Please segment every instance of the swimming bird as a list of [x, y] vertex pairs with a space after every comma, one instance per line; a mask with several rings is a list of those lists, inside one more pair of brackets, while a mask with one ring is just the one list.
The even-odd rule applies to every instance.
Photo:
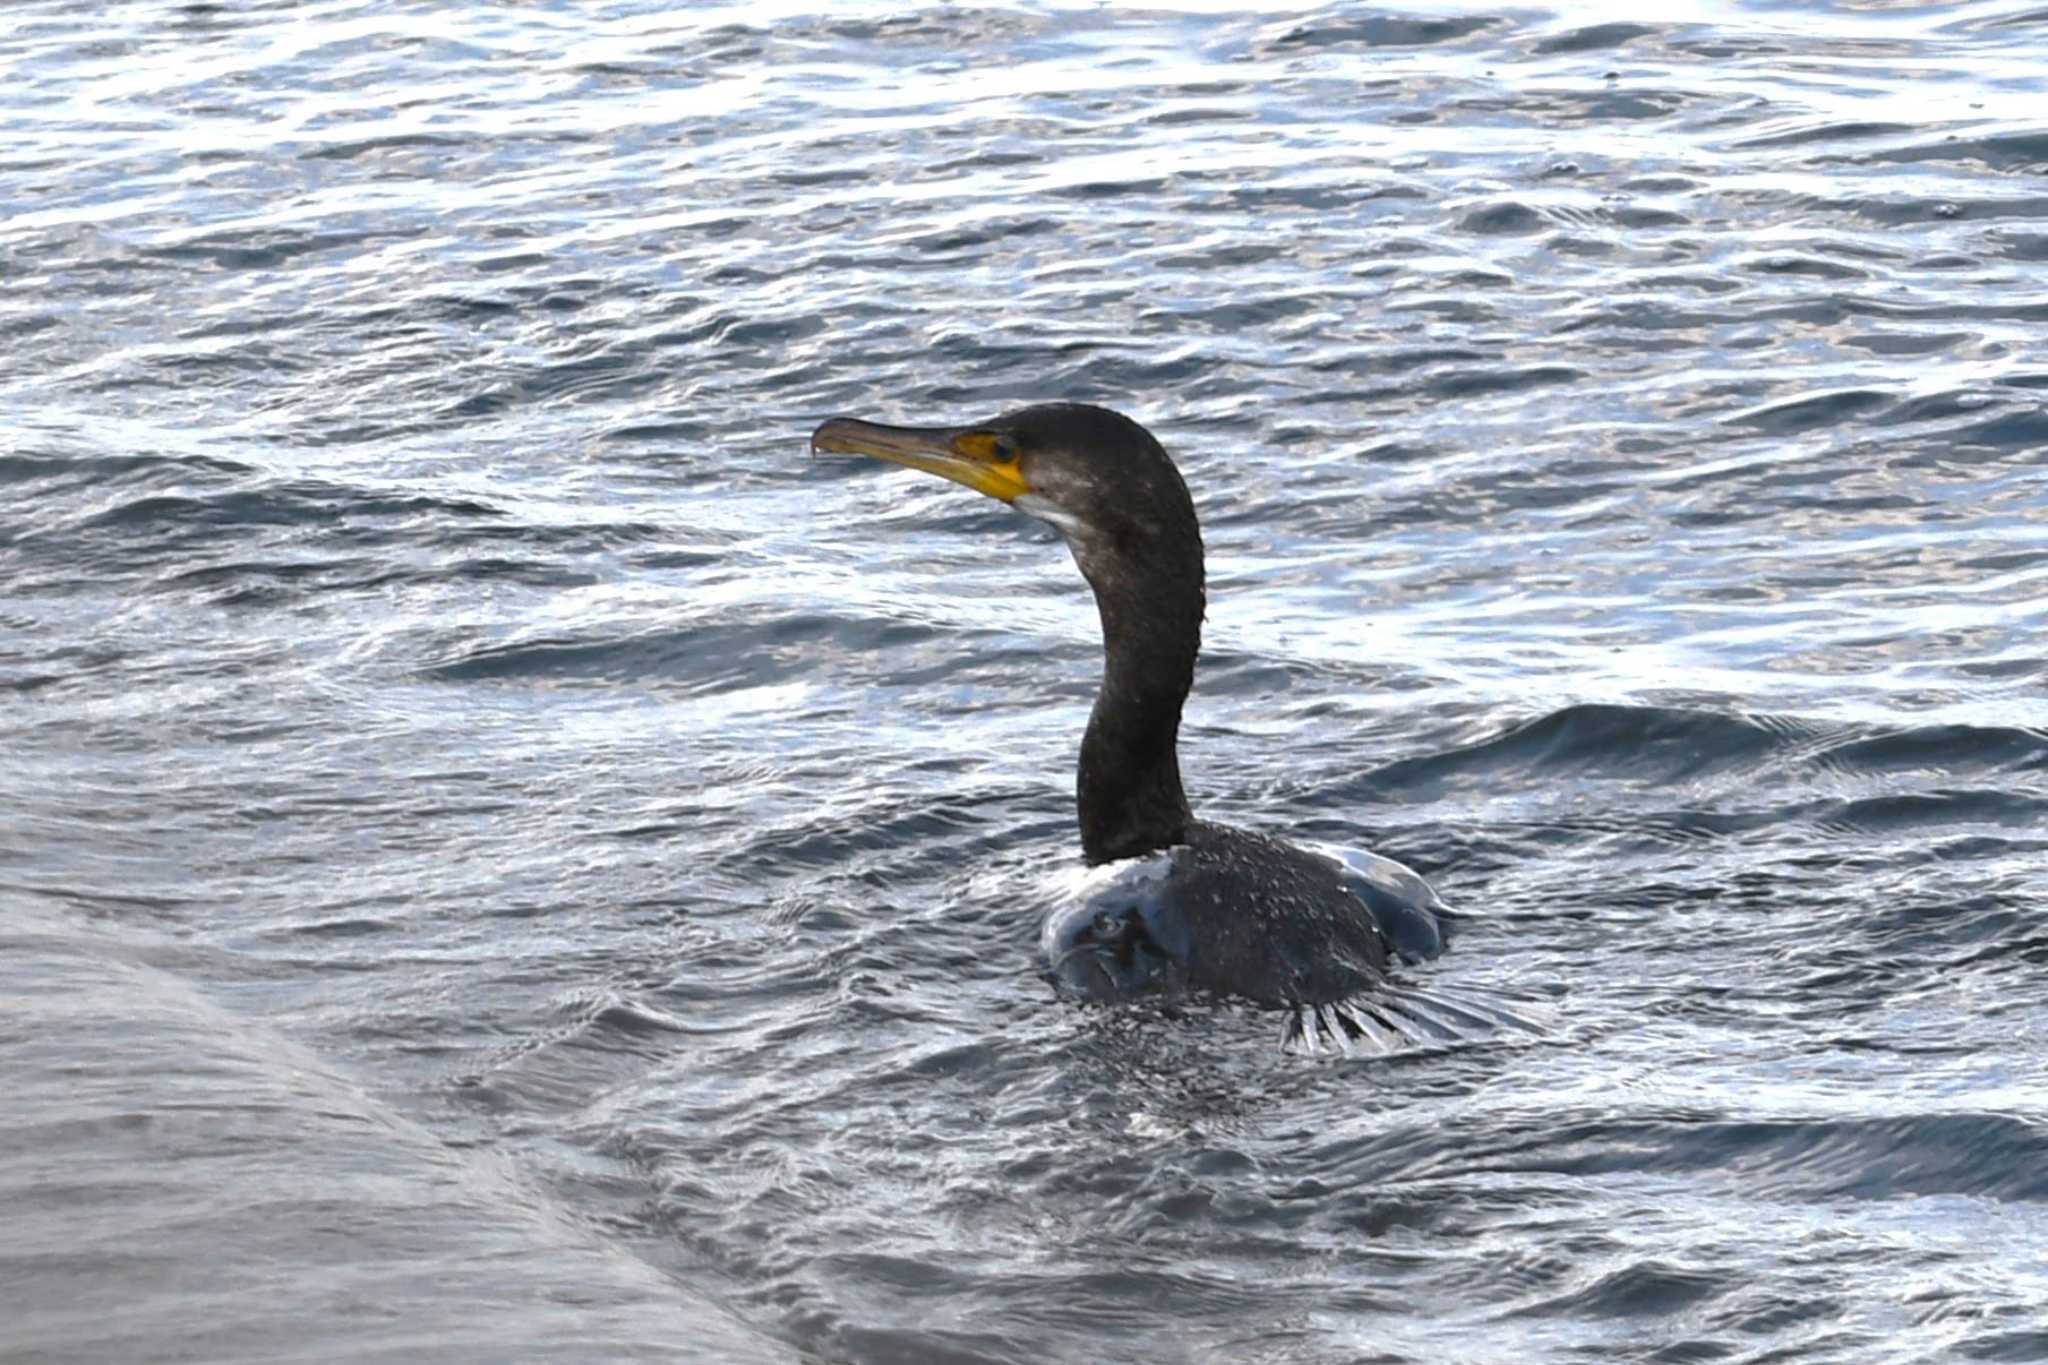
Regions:
[[1374, 1023], [1401, 1033], [1376, 998], [1396, 961], [1432, 957], [1441, 949], [1443, 904], [1420, 876], [1394, 860], [1363, 853], [1332, 854], [1194, 816], [1185, 793], [1178, 758], [1178, 730], [1193, 678], [1206, 604], [1202, 539], [1192, 498], [1174, 462], [1151, 432], [1124, 415], [1088, 404], [1058, 403], [1019, 408], [977, 425], [903, 428], [842, 416], [825, 421], [811, 436], [813, 454], [859, 454], [943, 476], [1036, 517], [1059, 531], [1097, 600], [1105, 657], [1102, 681], [1081, 744], [1075, 789], [1081, 848], [1089, 866], [1114, 870], [1095, 894], [1046, 923], [1044, 945], [1054, 980], [1085, 999], [1110, 1000], [1190, 994], [1228, 995], [1292, 1013], [1288, 1039], [1368, 1035]]

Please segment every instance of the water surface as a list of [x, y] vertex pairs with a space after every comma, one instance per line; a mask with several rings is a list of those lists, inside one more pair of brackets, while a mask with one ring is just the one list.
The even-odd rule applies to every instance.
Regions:
[[[2048, 9], [2020, 0], [1959, 4], [1183, 7], [86, 5], [14, 5], [0, 50], [0, 995], [6, 1360], [799, 1359], [840, 1361], [2031, 1360], [2048, 1357], [2048, 650]], [[1552, 1027], [1372, 1058], [1283, 1055], [1271, 1015], [1102, 1013], [1061, 1003], [1036, 971], [1037, 928], [1075, 865], [1070, 768], [1099, 663], [1093, 606], [1051, 533], [936, 479], [805, 455], [822, 416], [961, 422], [1051, 397], [1111, 403], [1160, 433], [1205, 516], [1212, 605], [1182, 761], [1204, 814], [1408, 860], [1474, 919], [1427, 987], [1545, 1001]]]

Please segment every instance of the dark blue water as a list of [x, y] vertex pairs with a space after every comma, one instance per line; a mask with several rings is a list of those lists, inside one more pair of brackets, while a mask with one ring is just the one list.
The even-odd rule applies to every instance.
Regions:
[[[2048, 1360], [2048, 10], [2027, 1], [1479, 8], [417, 6], [336, 0], [302, 5], [14, 4], [0, 33], [0, 1357], [10, 1360], [1809, 1361]], [[1110, 403], [1157, 431], [1194, 487], [1210, 551], [1211, 611], [1182, 757], [1197, 809], [1216, 818], [1403, 858], [1471, 919], [1418, 987], [1543, 1005], [1543, 1027], [1351, 1058], [1280, 1051], [1278, 1020], [1250, 1009], [1099, 1012], [1058, 1000], [1033, 959], [1040, 921], [1072, 882], [1072, 762], [1100, 660], [1093, 605], [1051, 533], [937, 479], [805, 454], [823, 415], [954, 423], [1051, 397]]]

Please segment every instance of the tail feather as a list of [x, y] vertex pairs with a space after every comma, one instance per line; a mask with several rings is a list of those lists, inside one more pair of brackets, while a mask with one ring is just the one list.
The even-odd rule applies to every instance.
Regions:
[[1328, 1048], [1348, 1054], [1363, 1051], [1377, 1056], [1397, 1050], [1405, 1037], [1402, 1025], [1376, 1002], [1353, 1001], [1295, 1007], [1291, 1012], [1282, 1047], [1297, 1046], [1312, 1055]]
[[1298, 1047], [1310, 1056], [1326, 1050], [1383, 1056], [1411, 1045], [1442, 1045], [1483, 1040], [1506, 1033], [1543, 1034], [1545, 1009], [1518, 1001], [1515, 1008], [1463, 992], [1389, 985], [1373, 993], [1340, 1002], [1293, 1006], [1281, 1045], [1283, 1050]]

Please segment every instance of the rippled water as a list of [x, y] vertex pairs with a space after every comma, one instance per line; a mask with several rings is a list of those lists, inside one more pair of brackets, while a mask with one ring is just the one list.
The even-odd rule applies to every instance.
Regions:
[[[335, 2], [267, 5], [14, 4], [0, 38], [0, 998], [0, 1288], [5, 1359], [1615, 1360], [2048, 1359], [2048, 39], [2039, 3], [1336, 8], [441, 6]], [[1205, 814], [1407, 859], [1474, 918], [1428, 987], [1547, 1000], [1550, 1028], [1365, 1059], [1282, 1054], [1271, 1015], [1083, 1011], [1056, 999], [1032, 960], [1039, 922], [1075, 864], [1070, 768], [1099, 658], [1092, 605], [1050, 533], [936, 479], [805, 456], [820, 416], [962, 422], [1043, 397], [1124, 408], [1177, 453], [1205, 517], [1213, 594], [1183, 763]]]

